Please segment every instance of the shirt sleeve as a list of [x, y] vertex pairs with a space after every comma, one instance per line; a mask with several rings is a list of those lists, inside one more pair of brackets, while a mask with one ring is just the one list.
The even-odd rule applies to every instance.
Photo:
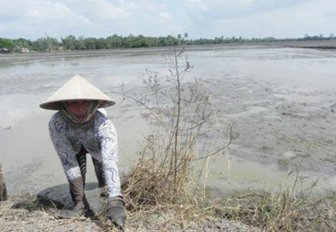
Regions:
[[102, 157], [102, 161], [104, 174], [108, 191], [110, 197], [121, 195], [121, 191], [120, 182], [119, 172], [117, 164], [118, 160], [118, 150], [117, 137], [117, 133], [114, 126], [110, 120], [106, 119], [100, 126], [99, 129], [100, 141]]
[[65, 132], [66, 128], [66, 123], [64, 119], [56, 114], [49, 120], [49, 132], [51, 140], [58, 155], [60, 159], [66, 176], [69, 181], [77, 178], [81, 176], [80, 170], [76, 156], [70, 141], [67, 136]]

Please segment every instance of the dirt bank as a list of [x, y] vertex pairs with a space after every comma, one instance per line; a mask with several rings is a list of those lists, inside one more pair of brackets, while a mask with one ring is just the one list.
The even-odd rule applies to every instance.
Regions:
[[[22, 196], [19, 198], [10, 198], [10, 200], [4, 202], [0, 202], [0, 230], [4, 232], [11, 231], [58, 231], [62, 232], [73, 231], [118, 231], [108, 221], [100, 220], [90, 220], [92, 219], [82, 217], [78, 218], [62, 219], [50, 212], [36, 208], [35, 198], [31, 196]], [[211, 218], [201, 221], [196, 218], [192, 221], [188, 220], [182, 222], [172, 220], [174, 217], [174, 212], [155, 212], [145, 214], [140, 219], [135, 214], [129, 213], [127, 222], [126, 231], [132, 232], [137, 231], [145, 232], [156, 231], [203, 231], [208, 232], [213, 231], [244, 232], [249, 232], [260, 231], [258, 229], [248, 226], [236, 221], [229, 221], [225, 219], [217, 218]]]

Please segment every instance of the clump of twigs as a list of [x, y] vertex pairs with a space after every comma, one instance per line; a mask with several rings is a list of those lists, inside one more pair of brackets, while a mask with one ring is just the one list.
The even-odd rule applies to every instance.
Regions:
[[160, 204], [164, 202], [169, 202], [172, 198], [171, 191], [168, 190], [172, 184], [171, 182], [171, 178], [167, 178], [165, 171], [161, 169], [152, 170], [154, 169], [147, 169], [150, 167], [154, 168], [154, 163], [150, 164], [150, 160], [145, 163], [139, 163], [132, 171], [129, 175], [127, 179], [123, 184], [123, 188], [126, 188], [125, 192], [127, 197], [129, 206], [134, 209], [149, 206], [155, 206]]

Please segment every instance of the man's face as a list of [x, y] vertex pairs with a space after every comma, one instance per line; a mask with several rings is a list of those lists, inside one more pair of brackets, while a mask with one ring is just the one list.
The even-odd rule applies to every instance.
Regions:
[[70, 112], [80, 119], [84, 119], [82, 118], [85, 117], [88, 111], [90, 106], [90, 102], [89, 101], [81, 100], [76, 100], [74, 101], [70, 101], [66, 102], [67, 107]]

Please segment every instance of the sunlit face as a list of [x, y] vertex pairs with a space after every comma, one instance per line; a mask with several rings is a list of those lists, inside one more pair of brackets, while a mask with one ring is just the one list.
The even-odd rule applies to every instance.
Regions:
[[77, 100], [73, 101], [67, 101], [66, 104], [68, 110], [79, 119], [84, 119], [84, 118], [88, 112], [88, 111], [90, 107], [90, 102], [85, 100]]

